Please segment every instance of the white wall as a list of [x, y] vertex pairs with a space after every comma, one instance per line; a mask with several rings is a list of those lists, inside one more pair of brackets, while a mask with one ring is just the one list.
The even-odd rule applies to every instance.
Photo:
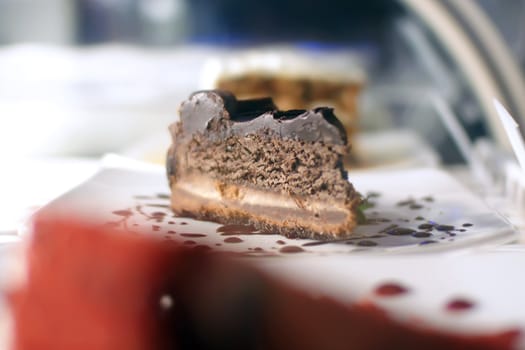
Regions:
[[37, 42], [63, 44], [71, 43], [74, 39], [74, 0], [0, 0], [0, 43], [3, 44], [21, 42]]

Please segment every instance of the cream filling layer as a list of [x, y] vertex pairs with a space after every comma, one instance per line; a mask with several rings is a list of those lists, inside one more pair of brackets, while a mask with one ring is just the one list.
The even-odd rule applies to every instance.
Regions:
[[181, 190], [198, 197], [209, 200], [221, 201], [237, 205], [248, 205], [297, 210], [311, 212], [312, 214], [325, 212], [338, 213], [348, 213], [349, 209], [337, 203], [324, 201], [316, 199], [307, 199], [296, 197], [249, 188], [239, 185], [229, 184], [225, 184], [217, 180], [213, 180], [199, 175], [188, 175], [178, 179], [174, 186], [176, 189]]

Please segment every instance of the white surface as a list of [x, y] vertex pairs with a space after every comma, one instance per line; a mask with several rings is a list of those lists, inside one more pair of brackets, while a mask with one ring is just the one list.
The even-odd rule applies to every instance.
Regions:
[[[282, 260], [266, 259], [261, 265], [264, 269], [304, 288], [350, 303], [360, 300], [370, 300], [380, 305], [397, 317], [406, 320], [420, 320], [419, 325], [427, 325], [455, 332], [495, 332], [513, 328], [525, 329], [525, 299], [525, 282], [520, 278], [525, 261], [525, 247], [521, 246], [509, 251], [495, 249], [491, 250], [459, 251], [445, 254], [405, 255], [385, 256], [359, 255], [320, 257], [308, 257]], [[409, 289], [408, 293], [395, 297], [380, 297], [373, 294], [374, 289], [382, 283], [397, 283]], [[474, 308], [465, 312], [454, 313], [446, 310], [445, 305], [454, 298], [465, 298], [475, 304]]]
[[[47, 205], [44, 210], [70, 212], [73, 207], [87, 215], [95, 222], [117, 221], [123, 217], [111, 213], [115, 210], [131, 209], [134, 213], [127, 222], [128, 228], [163, 238], [186, 240], [180, 233], [207, 232], [207, 237], [189, 239], [212, 246], [216, 242], [222, 242], [221, 250], [247, 252], [250, 247], [263, 246], [270, 255], [277, 255], [281, 258], [261, 256], [247, 260], [270, 272], [315, 294], [327, 295], [348, 303], [363, 300], [372, 300], [391, 312], [393, 316], [405, 320], [419, 319], [421, 324], [457, 332], [484, 332], [501, 331], [513, 328], [525, 328], [525, 315], [522, 311], [525, 307], [525, 282], [520, 278], [525, 261], [525, 247], [517, 245], [498, 246], [494, 243], [512, 240], [515, 233], [508, 223], [486, 207], [481, 201], [443, 171], [436, 169], [421, 169], [390, 171], [360, 171], [350, 173], [350, 178], [358, 189], [365, 191], [373, 190], [381, 193], [374, 211], [381, 212], [381, 217], [418, 213], [394, 204], [399, 200], [430, 195], [434, 197], [433, 208], [423, 208], [427, 216], [432, 213], [445, 218], [451, 223], [473, 222], [474, 226], [467, 232], [458, 235], [455, 241], [424, 246], [402, 244], [395, 249], [369, 248], [333, 244], [305, 248], [307, 252], [296, 254], [283, 254], [278, 252], [277, 240], [282, 240], [288, 245], [300, 246], [303, 240], [291, 240], [275, 235], [236, 235], [245, 241], [237, 244], [226, 244], [223, 237], [216, 233], [217, 224], [197, 222], [187, 219], [169, 217], [161, 222], [137, 214], [134, 208], [139, 204], [146, 213], [162, 211], [169, 214], [169, 209], [162, 207], [147, 207], [147, 204], [166, 205], [168, 200], [156, 195], [169, 193], [162, 166], [141, 168], [140, 163], [130, 163], [121, 158], [109, 157], [104, 161], [108, 167], [86, 182]], [[399, 283], [409, 288], [409, 293], [397, 297], [381, 298], [373, 295], [374, 287], [387, 282]], [[475, 303], [475, 308], [455, 314], [445, 310], [446, 303], [457, 297], [463, 297]], [[166, 234], [167, 229], [176, 230], [176, 234]], [[155, 199], [136, 198], [137, 195], [150, 197]], [[158, 231], [152, 230], [152, 225], [159, 225]], [[167, 220], [173, 220], [176, 224], [168, 224]]]
[[137, 47], [118, 45], [72, 48], [25, 44], [0, 48], [0, 116], [10, 119], [0, 130], [0, 156], [57, 155], [63, 156], [94, 155], [117, 151], [133, 143], [138, 139], [158, 130], [164, 130], [176, 115], [180, 102], [198, 88], [199, 75], [203, 64], [216, 50], [204, 47], [182, 47], [171, 50], [142, 49]]
[[9, 237], [15, 235], [18, 227], [35, 209], [42, 206], [86, 180], [99, 169], [99, 160], [84, 158], [24, 158], [8, 159], [4, 158], [0, 180], [0, 246], [4, 243], [12, 241], [17, 237]]
[[359, 132], [356, 136], [355, 144], [352, 145], [352, 152], [359, 161], [363, 163], [363, 167], [380, 168], [395, 168], [400, 169], [414, 167], [437, 167], [440, 163], [440, 159], [435, 150], [426, 143], [417, 133], [412, 130], [406, 129], [393, 129], [373, 132]]

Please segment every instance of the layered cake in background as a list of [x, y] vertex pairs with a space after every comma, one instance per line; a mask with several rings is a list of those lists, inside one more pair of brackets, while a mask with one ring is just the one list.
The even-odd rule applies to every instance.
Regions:
[[11, 291], [9, 298], [14, 321], [13, 350], [159, 350], [182, 349], [322, 349], [333, 350], [350, 348], [357, 350], [382, 349], [468, 349], [504, 350], [515, 348], [519, 337], [518, 330], [480, 335], [460, 335], [426, 328], [420, 320], [398, 322], [370, 303], [354, 303], [350, 305], [294, 287], [259, 270], [251, 260], [240, 260], [224, 255], [154, 239], [151, 235], [132, 235], [116, 231], [113, 227], [90, 224], [61, 216], [38, 216], [35, 221], [27, 252], [26, 281]]
[[217, 90], [196, 92], [180, 106], [180, 120], [170, 126], [172, 141], [167, 158], [167, 170], [171, 191], [171, 207], [177, 215], [186, 216], [228, 224], [245, 224], [252, 225], [261, 232], [278, 233], [291, 238], [298, 237], [323, 239], [350, 236], [357, 223], [358, 209], [361, 199], [347, 178], [347, 174], [343, 167], [343, 159], [349, 152], [346, 135], [343, 127], [331, 108], [321, 107], [311, 110], [299, 110], [279, 111], [270, 98], [239, 100], [229, 92]]
[[358, 130], [359, 123], [358, 108], [358, 100], [365, 83], [365, 74], [357, 59], [349, 54], [339, 53], [334, 54], [319, 52], [307, 54], [307, 52], [274, 50], [274, 51], [249, 52], [210, 62], [204, 70], [205, 80], [205, 88], [216, 88], [230, 91], [241, 99], [270, 96], [281, 110], [296, 109], [310, 109], [319, 106], [328, 106], [334, 108], [336, 114], [346, 129], [349, 143], [353, 144], [355, 134]]

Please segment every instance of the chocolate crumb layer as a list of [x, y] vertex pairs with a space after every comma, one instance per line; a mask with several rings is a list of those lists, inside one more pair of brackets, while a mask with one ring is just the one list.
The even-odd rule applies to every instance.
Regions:
[[354, 191], [352, 187], [340, 170], [338, 162], [344, 146], [335, 145], [330, 146], [320, 142], [309, 143], [302, 141], [283, 140], [278, 138], [272, 137], [270, 133], [250, 134], [244, 137], [232, 136], [223, 141], [211, 141], [200, 134], [190, 141], [184, 166], [189, 172], [204, 173], [217, 180], [230, 182], [234, 184], [264, 189], [285, 194], [304, 196], [311, 195], [320, 198], [328, 196], [343, 200]]

